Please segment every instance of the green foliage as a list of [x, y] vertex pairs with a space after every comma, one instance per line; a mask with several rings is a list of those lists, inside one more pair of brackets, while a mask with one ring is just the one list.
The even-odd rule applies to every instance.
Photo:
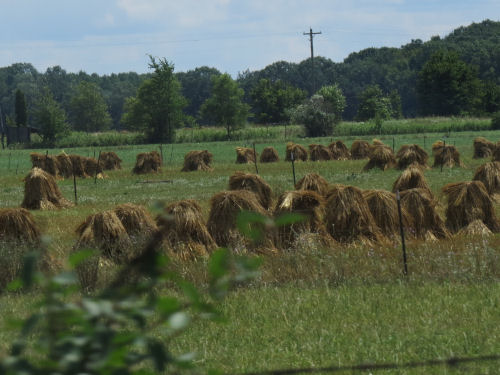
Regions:
[[393, 111], [390, 97], [385, 97], [381, 89], [378, 85], [370, 85], [362, 92], [359, 98], [359, 104], [357, 116], [357, 121], [364, 121], [377, 118], [384, 120], [391, 118]]
[[491, 122], [491, 129], [494, 130], [500, 130], [500, 111], [493, 114]]
[[341, 88], [336, 84], [334, 85], [324, 86], [316, 93], [324, 98], [324, 105], [327, 112], [334, 115], [334, 123], [337, 124], [342, 120], [342, 114], [344, 110], [346, 105], [346, 101], [345, 97], [342, 92]]
[[27, 124], [27, 111], [25, 98], [24, 94], [20, 89], [16, 90], [15, 99], [15, 111], [16, 125], [20, 127], [22, 126], [26, 126]]
[[83, 81], [82, 80], [76, 89], [74, 94], [71, 99], [70, 103], [71, 115], [71, 122], [75, 130], [90, 132], [95, 132], [109, 129], [111, 125], [111, 118], [108, 112], [107, 105], [105, 102], [100, 89], [95, 83]]
[[51, 92], [47, 89], [45, 89], [39, 98], [34, 110], [33, 117], [34, 124], [40, 129], [40, 133], [44, 145], [54, 146], [56, 140], [68, 134], [69, 130], [69, 127], [66, 121], [66, 115], [64, 111], [60, 106], [53, 98]]
[[228, 139], [232, 139], [231, 136], [234, 130], [238, 129], [244, 126], [249, 113], [249, 106], [242, 101], [244, 94], [243, 90], [239, 88], [238, 83], [233, 80], [229, 74], [225, 74], [212, 77], [212, 95], [201, 105], [201, 112], [202, 118], [212, 123], [225, 127]]
[[298, 106], [291, 111], [291, 122], [298, 123], [304, 125], [306, 132], [306, 136], [311, 137], [318, 137], [332, 135], [336, 121], [336, 117], [335, 114], [328, 112], [328, 106], [322, 96], [318, 95], [314, 95], [304, 104]]

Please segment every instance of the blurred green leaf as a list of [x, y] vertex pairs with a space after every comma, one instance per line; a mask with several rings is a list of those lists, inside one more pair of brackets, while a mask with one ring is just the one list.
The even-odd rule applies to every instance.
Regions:
[[279, 216], [279, 217], [274, 220], [276, 226], [282, 226], [289, 225], [304, 221], [306, 218], [305, 216], [300, 214], [294, 213], [286, 213]]
[[84, 250], [80, 250], [69, 255], [69, 262], [72, 268], [74, 268], [80, 264], [84, 261], [92, 257], [96, 252], [95, 250], [88, 249]]

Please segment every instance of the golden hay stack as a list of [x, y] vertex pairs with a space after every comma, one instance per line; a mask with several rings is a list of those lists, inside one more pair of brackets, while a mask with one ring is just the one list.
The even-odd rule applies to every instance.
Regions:
[[25, 242], [35, 244], [40, 241], [41, 233], [35, 222], [34, 218], [30, 212], [23, 208], [5, 208], [0, 210], [0, 242]]
[[491, 157], [495, 148], [496, 147], [494, 143], [488, 140], [483, 137], [479, 137], [475, 138], [473, 143], [474, 151], [473, 157], [474, 159], [481, 158], [487, 158]]
[[279, 249], [288, 249], [294, 246], [297, 241], [301, 241], [302, 236], [306, 234], [315, 234], [323, 246], [331, 245], [334, 241], [328, 233], [324, 224], [324, 200], [320, 195], [313, 191], [307, 190], [302, 190], [298, 191], [292, 191], [283, 193], [279, 198], [274, 211], [274, 217], [277, 218], [285, 214], [298, 214], [304, 217], [302, 221], [277, 227], [276, 244]]
[[325, 161], [332, 160], [333, 155], [332, 154], [329, 148], [323, 145], [315, 144], [310, 144], [309, 147], [309, 159], [312, 161]]
[[355, 186], [334, 185], [330, 189], [327, 195], [325, 210], [326, 212], [325, 221], [327, 229], [334, 239], [343, 243], [348, 243], [356, 241], [367, 242], [382, 240], [381, 232], [376, 224], [361, 190]]
[[444, 146], [445, 145], [444, 142], [439, 140], [439, 141], [434, 142], [432, 145], [432, 152], [433, 156], [434, 156], [440, 152]]
[[214, 169], [210, 166], [213, 160], [213, 154], [206, 150], [195, 150], [187, 153], [184, 158], [184, 163], [183, 167], [181, 171], [183, 172], [194, 171], [211, 171]]
[[297, 190], [308, 190], [313, 191], [324, 197], [328, 191], [329, 185], [326, 179], [316, 173], [308, 173], [301, 179], [296, 183], [295, 188]]
[[271, 208], [272, 200], [272, 191], [270, 185], [263, 179], [259, 176], [255, 174], [240, 172], [242, 171], [236, 171], [229, 179], [229, 190], [245, 190], [252, 191], [258, 197], [259, 201], [263, 208], [267, 209]]
[[122, 169], [121, 164], [122, 160], [120, 159], [116, 153], [111, 151], [112, 152], [102, 152], [100, 153], [99, 162], [100, 163], [103, 170], [118, 170]]
[[217, 246], [209, 232], [204, 221], [202, 211], [200, 206], [195, 200], [183, 200], [171, 204], [165, 207], [164, 214], [157, 217], [157, 222], [163, 237], [167, 252], [183, 260], [192, 260], [202, 256], [208, 256]]
[[413, 227], [409, 228], [409, 234], [419, 239], [426, 240], [434, 240], [449, 237], [449, 233], [442, 219], [440, 218], [435, 209], [437, 203], [429, 193], [424, 189], [418, 189], [417, 188], [400, 191], [401, 203], [402, 208], [406, 210], [413, 219]]
[[116, 215], [121, 222], [126, 231], [129, 236], [147, 236], [157, 230], [157, 227], [155, 222], [145, 207], [130, 203], [127, 203], [116, 206], [113, 210]]
[[279, 157], [278, 153], [276, 149], [272, 147], [265, 147], [262, 152], [260, 158], [260, 162], [263, 163], [277, 162], [279, 161]]
[[456, 232], [465, 227], [476, 220], [481, 220], [491, 231], [496, 233], [500, 231], [500, 224], [495, 214], [493, 203], [484, 185], [481, 181], [471, 181], [467, 182], [460, 182], [448, 184], [442, 188], [443, 193], [448, 197], [448, 205], [446, 211], [446, 225], [452, 232]]
[[484, 164], [477, 168], [473, 178], [473, 180], [482, 182], [486, 188], [491, 197], [500, 194], [500, 162], [496, 161], [492, 161]]
[[331, 143], [328, 147], [332, 155], [332, 160], [347, 160], [351, 159], [351, 154], [348, 148], [347, 147], [341, 140], [337, 140], [337, 141]]
[[428, 168], [427, 162], [428, 158], [427, 152], [417, 144], [413, 144], [409, 145], [404, 145], [397, 151], [396, 157], [398, 160], [397, 169], [404, 169], [413, 164], [419, 165], [423, 168]]
[[39, 168], [50, 174], [55, 177], [57, 177], [59, 173], [59, 163], [57, 157], [50, 155], [46, 155], [38, 153], [31, 153], [30, 156], [32, 163], [32, 168]]
[[236, 152], [237, 156], [236, 161], [237, 164], [241, 164], [254, 163], [256, 160], [256, 156], [258, 156], [259, 155], [253, 152], [255, 151], [251, 148], [241, 147], [236, 147]]
[[286, 146], [286, 154], [285, 161], [292, 161], [292, 160], [291, 156], [293, 152], [294, 161], [307, 161], [308, 157], [308, 153], [306, 148], [301, 145], [293, 143], [294, 142], [289, 142]]
[[369, 158], [370, 153], [371, 149], [371, 146], [369, 142], [364, 140], [356, 140], [352, 143], [350, 152], [351, 154], [351, 158], [354, 160]]
[[431, 197], [433, 195], [429, 186], [424, 176], [424, 174], [421, 168], [415, 165], [411, 165], [405, 169], [393, 184], [392, 192], [395, 193], [399, 190], [400, 191], [416, 188], [425, 189]]
[[136, 157], [136, 163], [133, 169], [132, 173], [137, 174], [158, 173], [162, 164], [161, 157], [157, 151], [150, 151], [152, 152], [139, 153]]
[[492, 161], [499, 161], [500, 163], [500, 141], [498, 142], [497, 142], [494, 149], [493, 148], [492, 157]]
[[103, 177], [102, 171], [103, 172], [102, 164], [95, 159], [96, 158], [88, 157], [83, 157], [82, 159], [84, 163], [85, 173], [87, 175], [91, 177], [97, 176], [101, 178]]
[[59, 166], [59, 175], [64, 178], [69, 178], [73, 176], [73, 165], [70, 157], [64, 151], [56, 156]]
[[85, 172], [85, 157], [78, 155], [74, 154], [70, 154], [69, 157], [71, 161], [72, 165], [73, 171], [76, 177], [81, 177], [86, 178], [84, 177], [89, 177]]
[[372, 146], [370, 154], [370, 158], [367, 164], [364, 166], [363, 171], [367, 171], [374, 168], [378, 168], [384, 171], [388, 169], [392, 168], [396, 166], [396, 161], [395, 156], [391, 148], [387, 146], [383, 145], [378, 145], [376, 146]]
[[444, 145], [435, 151], [434, 156], [434, 162], [433, 167], [441, 167], [439, 166], [448, 167], [453, 167], [455, 166], [464, 167], [464, 166], [460, 159], [460, 155], [456, 147], [452, 145]]
[[476, 236], [487, 237], [493, 235], [493, 232], [480, 220], [475, 220], [465, 227], [461, 229], [457, 232], [457, 236]]
[[25, 184], [24, 195], [24, 199], [21, 205], [23, 208], [32, 209], [55, 209], [69, 207], [73, 206], [73, 204], [64, 198], [53, 176], [39, 168], [33, 168], [30, 172], [24, 179]]
[[256, 195], [252, 192], [245, 190], [236, 190], [234, 191], [225, 191], [215, 194], [210, 201], [210, 212], [207, 227], [217, 244], [224, 247], [229, 247], [238, 252], [248, 250], [260, 253], [274, 253], [275, 249], [269, 240], [264, 224], [256, 224], [250, 226], [262, 232], [263, 236], [257, 244], [252, 244], [250, 239], [245, 238], [237, 228], [236, 220], [241, 211], [248, 211], [256, 213], [263, 217], [267, 217], [267, 212], [261, 205]]
[[[384, 190], [364, 190], [363, 195], [368, 205], [370, 211], [377, 225], [380, 229], [383, 235], [393, 240], [399, 241], [400, 237], [400, 228], [398, 208], [395, 194]], [[413, 223], [411, 217], [406, 210], [402, 208], [402, 215], [403, 227], [405, 230], [405, 235], [409, 234], [408, 228], [412, 227]]]

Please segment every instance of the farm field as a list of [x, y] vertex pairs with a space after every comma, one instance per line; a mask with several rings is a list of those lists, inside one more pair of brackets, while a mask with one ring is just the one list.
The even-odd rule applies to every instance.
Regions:
[[[229, 373], [293, 367], [313, 367], [356, 364], [366, 362], [406, 362], [438, 358], [487, 355], [500, 353], [500, 234], [487, 238], [457, 237], [436, 242], [412, 242], [408, 244], [410, 277], [406, 282], [401, 275], [401, 252], [399, 246], [343, 247], [332, 249], [308, 249], [264, 258], [261, 276], [247, 287], [236, 290], [224, 303], [222, 307], [230, 322], [222, 325], [195, 325], [176, 342], [175, 351], [196, 350], [201, 368], [218, 368]], [[137, 153], [159, 149], [157, 145], [109, 147], [101, 151], [115, 151], [123, 161], [121, 171], [106, 171], [106, 179], [77, 179], [78, 205], [64, 210], [32, 212], [43, 233], [50, 238], [48, 247], [55, 269], [65, 267], [65, 258], [77, 240], [75, 229], [89, 215], [128, 202], [144, 205], [153, 213], [158, 213], [158, 202], [170, 203], [183, 199], [197, 199], [208, 218], [209, 199], [217, 192], [227, 189], [229, 176], [236, 171], [255, 172], [254, 164], [235, 164], [235, 146], [252, 146], [243, 142], [206, 143], [165, 145], [162, 150], [165, 163], [160, 174], [131, 175]], [[297, 162], [295, 166], [296, 179], [315, 171], [330, 182], [356, 186], [362, 189], [390, 189], [401, 171], [395, 169], [361, 172], [366, 160]], [[430, 169], [424, 172], [431, 189], [439, 200], [438, 212], [443, 218], [446, 205], [441, 189], [447, 183], [471, 180], [476, 168], [489, 160], [472, 158], [474, 138], [480, 135], [492, 141], [500, 140], [500, 131], [451, 133], [445, 140], [459, 149], [465, 168]], [[0, 154], [0, 208], [19, 206], [23, 199], [23, 178], [32, 166], [28, 154], [34, 150], [2, 150]], [[274, 199], [294, 186], [291, 163], [284, 161], [286, 141], [272, 140], [268, 143], [260, 142], [255, 146], [259, 154], [266, 145], [276, 147], [282, 162], [258, 165], [260, 176], [271, 185]], [[213, 172], [180, 172], [187, 151], [208, 149], [214, 155]], [[402, 144], [417, 143], [431, 155], [431, 145], [445, 134], [380, 136], [383, 142], [397, 150]], [[4, 294], [0, 296], [0, 319], [23, 310], [34, 296]], [[182, 275], [203, 287], [205, 283], [204, 260], [196, 262], [174, 261], [173, 265]], [[494, 374], [500, 364], [493, 362], [437, 371], [450, 374], [475, 373]], [[69, 200], [74, 200], [73, 179], [57, 181], [62, 193]], [[64, 152], [97, 157], [99, 148], [64, 149]], [[330, 144], [331, 138], [293, 140], [305, 146], [312, 143]], [[3, 331], [0, 335], [0, 356], [13, 336]], [[354, 139], [370, 140], [374, 137], [340, 137], [349, 147]], [[411, 374], [428, 373], [423, 369], [383, 373]], [[496, 203], [495, 210], [500, 218], [500, 204]], [[62, 149], [53, 149], [49, 154], [58, 154]]]

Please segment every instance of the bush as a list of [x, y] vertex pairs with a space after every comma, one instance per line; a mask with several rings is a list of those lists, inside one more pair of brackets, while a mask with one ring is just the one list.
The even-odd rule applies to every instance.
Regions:
[[328, 112], [325, 108], [325, 102], [323, 97], [319, 95], [315, 95], [310, 98], [308, 102], [297, 107], [291, 111], [291, 118], [292, 122], [302, 124], [304, 125], [306, 132], [306, 136], [311, 137], [316, 137], [327, 136], [332, 134], [336, 123], [335, 114]]
[[492, 117], [491, 124], [491, 129], [494, 130], [500, 130], [500, 111], [494, 113]]

